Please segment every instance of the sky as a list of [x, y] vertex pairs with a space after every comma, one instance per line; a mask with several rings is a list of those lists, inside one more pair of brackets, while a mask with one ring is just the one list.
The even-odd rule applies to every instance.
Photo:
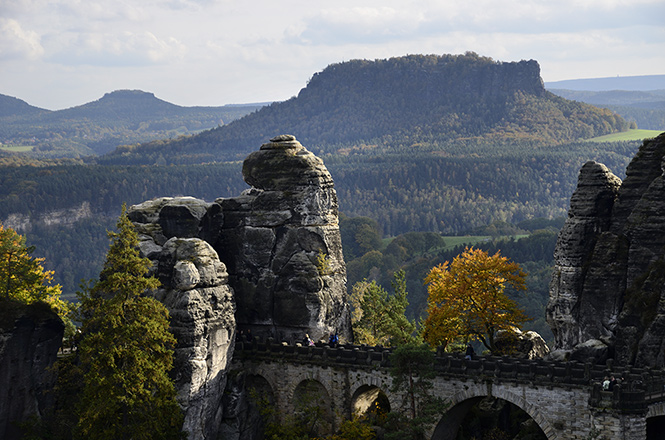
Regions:
[[460, 54], [470, 51], [504, 62], [535, 59], [540, 64], [543, 81], [621, 76], [665, 74], [665, 0], [381, 0], [375, 1], [257, 0], [0, 0], [0, 94], [16, 97], [38, 107], [55, 110], [86, 104], [114, 90], [137, 89], [154, 93], [156, 97], [181, 106], [211, 106], [284, 100], [297, 95], [313, 75], [331, 64], [356, 59], [382, 59], [412, 54]]

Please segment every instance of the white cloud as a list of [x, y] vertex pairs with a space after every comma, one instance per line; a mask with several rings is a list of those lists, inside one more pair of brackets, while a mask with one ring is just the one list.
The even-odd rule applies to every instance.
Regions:
[[661, 23], [665, 8], [663, 0], [465, 0], [339, 0], [332, 2], [287, 0], [0, 0], [0, 92], [28, 99], [22, 92], [29, 91], [35, 104], [56, 109], [55, 90], [66, 90], [67, 97], [74, 94], [97, 97], [117, 88], [141, 88], [183, 105], [204, 105], [284, 99], [297, 94], [313, 74], [331, 64], [355, 58], [373, 59], [421, 53], [432, 54], [475, 52], [501, 61], [538, 60], [545, 80], [600, 76], [665, 73], [665, 28]]
[[186, 52], [185, 46], [172, 36], [162, 40], [149, 31], [137, 32], [125, 31], [121, 33], [110, 34], [106, 33], [69, 33], [55, 37], [47, 43], [53, 50], [47, 59], [51, 62], [69, 65], [93, 65], [110, 67], [131, 66], [141, 66], [166, 63], [181, 60]]
[[44, 50], [41, 45], [39, 35], [33, 31], [27, 31], [23, 29], [18, 21], [11, 19], [0, 18], [0, 60], [13, 59], [24, 59], [33, 60], [38, 58], [43, 55]]

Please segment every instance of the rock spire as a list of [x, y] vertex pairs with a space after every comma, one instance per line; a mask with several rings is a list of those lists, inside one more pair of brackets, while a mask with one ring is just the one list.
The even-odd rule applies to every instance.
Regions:
[[626, 179], [622, 182], [601, 164], [589, 162], [581, 168], [577, 189], [571, 199], [569, 217], [560, 233], [555, 251], [555, 268], [550, 287], [550, 296], [546, 315], [555, 336], [555, 356], [602, 361], [611, 357], [623, 364], [636, 364], [642, 366], [665, 366], [665, 287], [665, 179], [663, 175], [663, 161], [665, 157], [665, 133], [654, 139], [646, 140], [627, 168]]

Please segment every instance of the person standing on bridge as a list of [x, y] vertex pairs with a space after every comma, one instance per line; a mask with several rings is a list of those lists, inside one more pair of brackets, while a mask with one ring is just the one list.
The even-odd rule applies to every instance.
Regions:
[[474, 348], [473, 347], [471, 343], [468, 343], [467, 346], [465, 355], [465, 359], [467, 360], [471, 360], [475, 354]]

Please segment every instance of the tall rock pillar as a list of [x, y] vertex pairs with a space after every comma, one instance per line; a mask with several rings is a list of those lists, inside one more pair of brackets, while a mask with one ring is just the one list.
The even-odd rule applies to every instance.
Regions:
[[338, 223], [338, 202], [332, 178], [322, 161], [306, 149], [292, 135], [283, 135], [272, 139], [246, 158], [243, 165], [243, 179], [253, 187], [238, 197], [218, 200], [208, 213], [213, 225], [217, 217], [219, 227], [209, 228], [217, 234], [211, 240], [221, 259], [229, 267], [229, 281], [236, 293], [237, 312], [236, 317], [239, 328], [261, 336], [270, 336], [283, 340], [300, 340], [306, 332], [314, 340], [327, 339], [330, 332], [337, 332], [342, 339], [351, 339], [350, 319], [346, 295], [346, 272]]

